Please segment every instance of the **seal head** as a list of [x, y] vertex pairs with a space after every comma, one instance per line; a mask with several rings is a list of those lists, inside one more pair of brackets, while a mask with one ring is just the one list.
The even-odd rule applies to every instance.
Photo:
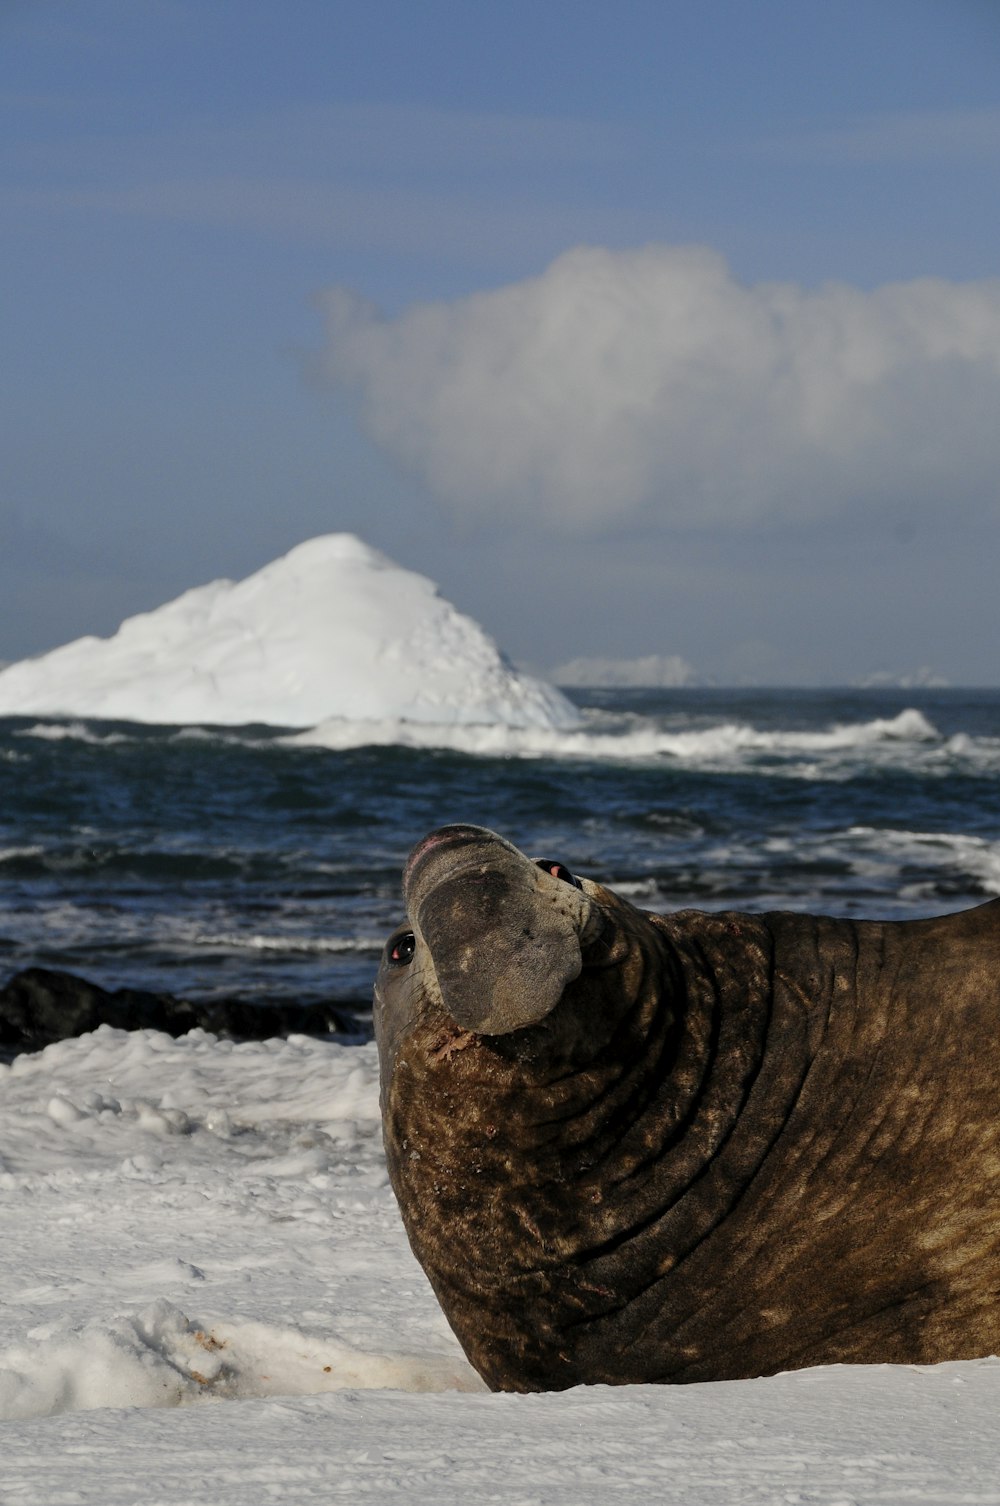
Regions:
[[559, 1003], [567, 986], [581, 973], [584, 953], [604, 928], [601, 912], [570, 874], [555, 864], [529, 862], [513, 845], [484, 828], [454, 824], [435, 831], [414, 849], [404, 870], [404, 895], [409, 919], [387, 943], [376, 984], [376, 1012], [383, 1059], [391, 1067], [397, 1041], [404, 1036], [423, 1007], [439, 1008], [461, 1030], [497, 1037], [538, 1023]]

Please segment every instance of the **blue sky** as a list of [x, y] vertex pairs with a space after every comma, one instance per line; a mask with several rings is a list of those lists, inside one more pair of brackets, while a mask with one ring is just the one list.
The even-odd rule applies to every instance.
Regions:
[[433, 578], [517, 657], [543, 669], [579, 655], [676, 653], [715, 681], [830, 682], [929, 666], [954, 683], [997, 683], [1000, 432], [1000, 15], [994, 0], [687, 0], [683, 3], [262, 3], [252, 0], [7, 0], [0, 7], [4, 467], [0, 507], [0, 659], [13, 659], [116, 623], [216, 575], [241, 576], [315, 533], [348, 528]]

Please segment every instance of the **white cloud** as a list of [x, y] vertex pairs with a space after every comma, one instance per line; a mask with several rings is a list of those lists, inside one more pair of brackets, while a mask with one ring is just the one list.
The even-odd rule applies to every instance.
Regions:
[[330, 381], [357, 393], [363, 422], [374, 439], [461, 515], [492, 517], [498, 508], [558, 527], [595, 530], [630, 521], [696, 525], [814, 518], [878, 504], [905, 513], [924, 507], [993, 505], [1000, 459], [1000, 279], [960, 284], [929, 278], [864, 290], [838, 283], [808, 290], [790, 282], [740, 286], [720, 256], [708, 248], [652, 246], [626, 253], [586, 247], [562, 255], [539, 277], [449, 302], [418, 305], [389, 320], [352, 291], [336, 288], [322, 297], [328, 332], [323, 370]]

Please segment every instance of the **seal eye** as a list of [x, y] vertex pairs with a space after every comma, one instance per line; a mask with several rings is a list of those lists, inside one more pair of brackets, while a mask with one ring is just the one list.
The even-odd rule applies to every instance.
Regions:
[[412, 961], [415, 950], [415, 937], [413, 931], [404, 931], [391, 940], [387, 947], [387, 961], [394, 966], [406, 966]]
[[578, 889], [582, 887], [579, 880], [561, 863], [547, 859], [538, 859], [535, 864], [550, 875], [570, 884]]

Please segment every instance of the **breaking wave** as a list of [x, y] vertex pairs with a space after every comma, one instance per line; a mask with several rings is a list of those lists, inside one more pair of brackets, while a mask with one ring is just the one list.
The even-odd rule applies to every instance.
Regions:
[[405, 749], [504, 759], [673, 764], [710, 773], [749, 772], [812, 779], [844, 779], [868, 765], [943, 774], [957, 766], [987, 773], [1000, 772], [1000, 739], [957, 732], [945, 737], [925, 712], [910, 706], [895, 714], [856, 721], [834, 721], [824, 728], [770, 728], [730, 717], [706, 724], [679, 724], [668, 716], [587, 708], [582, 711], [582, 726], [574, 729], [514, 728], [498, 723], [464, 725], [424, 723], [398, 718], [363, 721], [335, 718], [308, 729], [290, 732], [275, 727], [218, 728], [196, 725], [170, 729], [71, 721], [41, 722], [14, 730], [14, 736], [54, 743], [77, 742], [100, 749], [132, 743], [213, 744], [249, 750], [318, 750], [349, 752], [366, 748]]
[[513, 727], [500, 723], [426, 723], [395, 717], [363, 722], [337, 717], [294, 732], [276, 727], [152, 727], [73, 720], [45, 721], [11, 730], [14, 736], [50, 742], [78, 742], [100, 749], [160, 741], [259, 750], [323, 750], [346, 753], [364, 748], [401, 748], [482, 758], [533, 759], [610, 764], [662, 764], [714, 773], [749, 773], [807, 779], [847, 779], [865, 767], [912, 769], [920, 773], [945, 774], [957, 768], [984, 774], [1000, 774], [1000, 738], [957, 732], [945, 736], [926, 713], [910, 705], [895, 714], [855, 721], [833, 721], [824, 727], [769, 727], [734, 718], [683, 720], [656, 712], [614, 711], [588, 706], [582, 710], [580, 728]]
[[358, 952], [367, 955], [381, 951], [384, 937], [311, 936], [246, 934], [231, 932], [196, 934], [190, 938], [195, 946], [230, 948], [255, 952], [285, 954], [302, 953], [319, 955]]
[[331, 720], [309, 731], [265, 726], [154, 726], [84, 717], [0, 718], [0, 976], [34, 964], [81, 973], [108, 987], [151, 987], [181, 995], [366, 1005], [380, 943], [400, 919], [400, 872], [413, 843], [437, 825], [464, 820], [495, 828], [529, 853], [551, 855], [650, 909], [786, 909], [889, 918], [938, 913], [978, 903], [1000, 891], [1000, 692], [972, 690], [884, 694], [838, 690], [639, 691], [581, 694], [580, 725], [562, 730]]
[[115, 731], [97, 732], [81, 720], [68, 722], [47, 722], [37, 723], [29, 727], [18, 729], [14, 735], [21, 737], [29, 737], [52, 742], [65, 741], [76, 741], [101, 746], [119, 745], [133, 740], [125, 734]]
[[[499, 726], [435, 726], [395, 720], [359, 723], [335, 719], [279, 739], [284, 746], [342, 751], [365, 746], [397, 746], [496, 757], [626, 761], [671, 760], [716, 771], [750, 764], [759, 772], [767, 772], [766, 761], [787, 765], [806, 756], [878, 754], [900, 761], [906, 759], [912, 750], [946, 746], [936, 728], [921, 711], [908, 707], [896, 715], [850, 724], [835, 724], [825, 730], [762, 730], [746, 722], [726, 721], [707, 727], [680, 729], [666, 727], [655, 717], [587, 712], [587, 723], [582, 730], [515, 729]], [[978, 740], [967, 739], [949, 749], [956, 757], [976, 752]], [[800, 771], [813, 778], [822, 772], [812, 763]]]

